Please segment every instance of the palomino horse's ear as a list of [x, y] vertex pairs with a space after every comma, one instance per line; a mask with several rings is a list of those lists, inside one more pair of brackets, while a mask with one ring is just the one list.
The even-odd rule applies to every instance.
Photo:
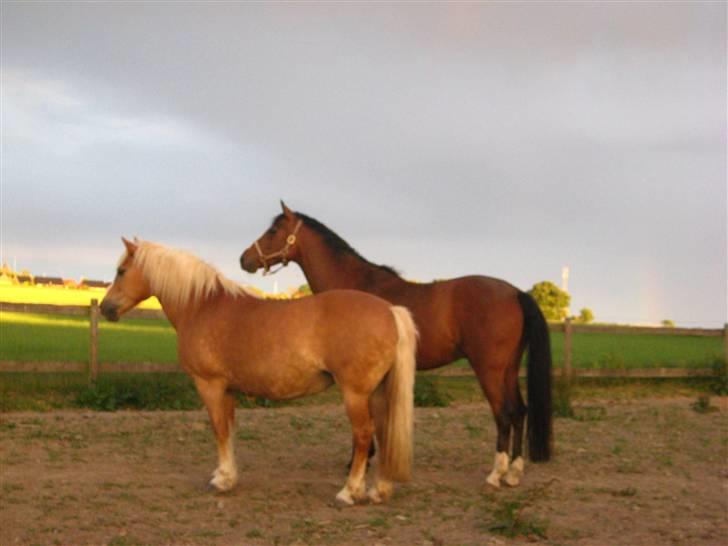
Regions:
[[294, 213], [287, 207], [285, 203], [281, 200], [280, 202], [282, 210], [284, 214], [287, 218], [289, 218], [293, 217]]
[[137, 248], [137, 244], [134, 243], [127, 240], [126, 238], [122, 237], [122, 240], [127, 250], [127, 252], [129, 256], [133, 256]]

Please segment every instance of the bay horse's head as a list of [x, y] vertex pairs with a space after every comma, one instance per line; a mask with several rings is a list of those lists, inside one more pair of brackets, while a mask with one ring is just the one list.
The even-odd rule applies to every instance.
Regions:
[[134, 258], [138, 245], [123, 238], [122, 239], [127, 251], [123, 254], [118, 266], [114, 282], [108, 290], [100, 305], [100, 310], [104, 317], [111, 321], [118, 321], [121, 316], [142, 301], [150, 297], [151, 293], [149, 282], [145, 278], [140, 267], [136, 266]]
[[254, 274], [261, 266], [264, 270], [264, 274], [270, 273], [270, 267], [280, 263], [283, 267], [297, 256], [298, 249], [296, 245], [299, 230], [303, 221], [281, 201], [282, 213], [273, 222], [263, 235], [258, 238], [254, 243], [243, 252], [240, 259], [241, 269]]

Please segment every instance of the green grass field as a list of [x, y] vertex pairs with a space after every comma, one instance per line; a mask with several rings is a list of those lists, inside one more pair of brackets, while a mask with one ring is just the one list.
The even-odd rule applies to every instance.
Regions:
[[[19, 361], [87, 362], [89, 349], [89, 323], [87, 318], [55, 315], [42, 315], [26, 313], [0, 312], [0, 360]], [[176, 362], [176, 333], [166, 320], [142, 319], [125, 319], [114, 324], [102, 319], [99, 323], [99, 362]]]
[[[618, 335], [598, 333], [575, 333], [573, 340], [573, 360], [575, 368], [707, 367], [723, 353], [722, 339], [717, 337], [670, 336], [662, 335]], [[8, 312], [0, 312], [0, 360], [28, 361], [87, 362], [89, 341], [88, 320], [84, 317], [71, 317]], [[124, 319], [117, 323], [110, 323], [102, 319], [99, 328], [99, 358], [101, 362], [176, 362], [176, 334], [165, 320], [140, 319]], [[559, 367], [563, 360], [563, 334], [551, 333], [554, 366]], [[455, 366], [466, 367], [468, 362], [460, 361]]]
[[[156, 409], [186, 409], [200, 406], [189, 378], [180, 374], [101, 374], [97, 388], [89, 388], [84, 374], [1, 373], [0, 378], [0, 411], [40, 410], [64, 407], [91, 407], [97, 409], [115, 409], [121, 407]], [[719, 338], [654, 335], [618, 335], [598, 333], [575, 333], [573, 339], [573, 366], [580, 368], [710, 367], [717, 359], [723, 358], [723, 339]], [[51, 362], [88, 362], [89, 326], [87, 317], [78, 317], [7, 312], [0, 312], [0, 361]], [[102, 319], [99, 325], [99, 362], [176, 362], [176, 335], [167, 320], [125, 319], [117, 323], [110, 323]], [[72, 290], [50, 288], [0, 286], [0, 301], [65, 305], [88, 305], [91, 298], [102, 299], [104, 290]], [[429, 405], [441, 395], [446, 399], [461, 401], [482, 400], [479, 386], [472, 376], [448, 377], [426, 374], [418, 379], [419, 405]], [[580, 389], [589, 396], [605, 385], [620, 388], [624, 381], [580, 382]], [[563, 362], [563, 334], [553, 333], [551, 337], [555, 368]], [[303, 403], [339, 402], [338, 390], [334, 389]], [[645, 392], [666, 388], [663, 382], [633, 381], [630, 392], [634, 393], [634, 385], [644, 385]], [[669, 390], [690, 384], [703, 389], [705, 381], [671, 382]], [[159, 308], [157, 300], [146, 300], [145, 308]], [[465, 360], [455, 363], [454, 367], [469, 367]], [[434, 381], [438, 387], [430, 391], [428, 381]], [[267, 405], [263, 400], [251, 403]], [[251, 401], [241, 397], [243, 404]]]

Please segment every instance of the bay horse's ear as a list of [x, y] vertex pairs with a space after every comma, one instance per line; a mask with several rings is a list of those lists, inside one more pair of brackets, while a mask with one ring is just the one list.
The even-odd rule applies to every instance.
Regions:
[[126, 238], [122, 237], [122, 240], [126, 248], [127, 252], [129, 256], [133, 256], [137, 248], [136, 244], [127, 240]]
[[285, 203], [281, 200], [280, 202], [282, 210], [285, 216], [290, 219], [294, 216], [294, 213], [287, 207]]

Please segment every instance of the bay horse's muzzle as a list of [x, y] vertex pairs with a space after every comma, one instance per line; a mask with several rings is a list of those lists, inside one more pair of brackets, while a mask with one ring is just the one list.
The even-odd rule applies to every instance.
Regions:
[[255, 273], [259, 267], [257, 256], [253, 256], [253, 252], [251, 252], [251, 247], [243, 252], [240, 258], [240, 265], [243, 270], [250, 273]]

